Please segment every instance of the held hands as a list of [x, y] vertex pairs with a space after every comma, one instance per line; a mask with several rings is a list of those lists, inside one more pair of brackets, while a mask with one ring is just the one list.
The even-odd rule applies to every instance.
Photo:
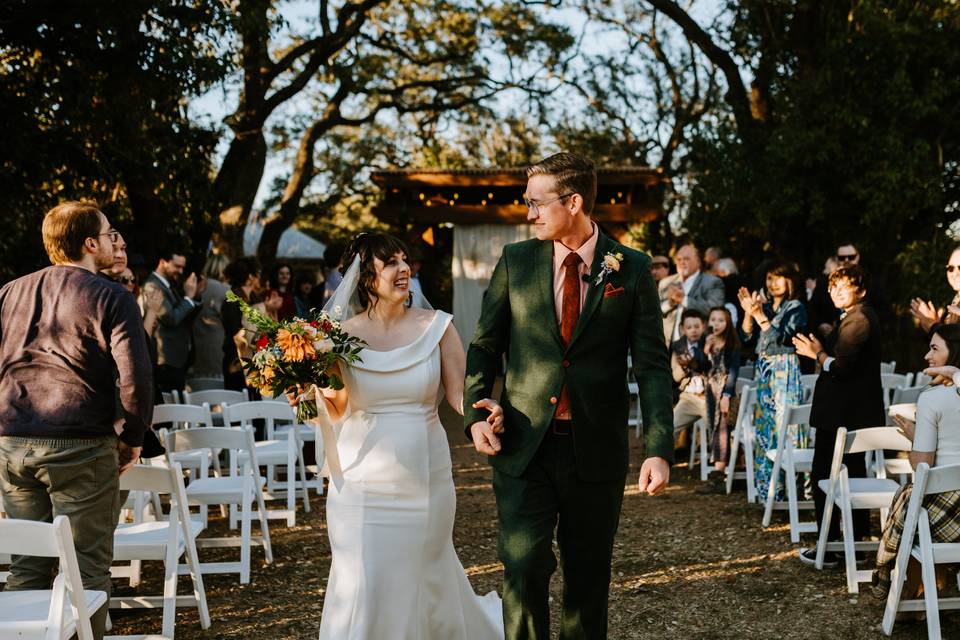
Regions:
[[813, 333], [807, 335], [799, 334], [795, 335], [792, 340], [798, 355], [816, 360], [818, 355], [823, 349], [822, 345]]
[[155, 287], [150, 287], [143, 290], [143, 299], [145, 310], [158, 314], [162, 309], [164, 300], [163, 293], [161, 290]]
[[123, 474], [135, 465], [141, 454], [141, 447], [133, 447], [127, 444], [122, 441], [118, 440], [117, 444], [118, 454], [119, 475]]
[[651, 496], [655, 496], [661, 493], [666, 487], [668, 483], [670, 470], [669, 464], [664, 458], [658, 457], [651, 457], [644, 460], [640, 471], [639, 482], [639, 492], [646, 493]]
[[738, 299], [742, 308], [747, 316], [750, 316], [760, 323], [766, 319], [762, 309], [763, 299], [759, 292], [749, 292], [745, 287], [741, 287], [738, 292]]
[[490, 413], [486, 420], [476, 422], [470, 426], [470, 430], [476, 450], [480, 453], [492, 456], [497, 454], [501, 448], [499, 434], [503, 433], [503, 411], [501, 406], [494, 400], [488, 398], [477, 401], [473, 404], [473, 408], [486, 408]]
[[899, 428], [900, 432], [912, 442], [915, 434], [915, 423], [902, 416], [896, 414], [891, 417]]
[[676, 284], [672, 284], [668, 289], [667, 295], [668, 299], [674, 306], [678, 306], [683, 303], [685, 295], [682, 285]]
[[939, 366], [937, 367], [929, 367], [924, 369], [924, 373], [932, 377], [931, 385], [938, 385], [942, 384], [953, 385], [953, 376], [960, 371], [957, 367], [951, 366]]
[[195, 298], [198, 292], [198, 279], [196, 273], [191, 273], [185, 280], [183, 286], [184, 295], [189, 298]]
[[930, 301], [924, 301], [919, 298], [913, 298], [910, 303], [911, 311], [911, 315], [917, 320], [924, 331], [929, 331], [930, 328], [939, 321], [941, 313]]

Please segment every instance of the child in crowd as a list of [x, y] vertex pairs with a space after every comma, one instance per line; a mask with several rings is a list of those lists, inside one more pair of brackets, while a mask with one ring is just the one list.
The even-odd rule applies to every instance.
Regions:
[[679, 399], [674, 408], [674, 427], [676, 436], [699, 419], [707, 420], [707, 409], [705, 393], [706, 387], [705, 375], [709, 366], [704, 349], [705, 344], [704, 333], [706, 317], [697, 309], [687, 309], [682, 312], [681, 325], [684, 336], [671, 344], [671, 364], [674, 380], [679, 386]]
[[715, 307], [710, 310], [708, 322], [709, 333], [704, 341], [704, 350], [709, 366], [706, 378], [706, 401], [708, 418], [707, 422], [711, 447], [711, 460], [716, 469], [709, 474], [709, 483], [701, 491], [705, 493], [716, 493], [725, 492], [725, 470], [729, 460], [729, 447], [730, 441], [729, 426], [730, 416], [736, 416], [737, 411], [734, 405], [736, 398], [735, 390], [741, 358], [740, 353], [740, 341], [731, 315], [727, 307]]

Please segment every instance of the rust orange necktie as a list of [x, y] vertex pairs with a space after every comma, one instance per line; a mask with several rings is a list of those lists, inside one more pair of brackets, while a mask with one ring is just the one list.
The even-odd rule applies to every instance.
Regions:
[[[580, 313], [580, 291], [581, 281], [579, 271], [579, 265], [583, 262], [578, 253], [572, 252], [563, 260], [564, 272], [561, 305], [561, 333], [565, 347], [569, 347]], [[569, 411], [569, 398], [566, 384], [563, 385], [557, 406], [556, 415], [566, 415]]]

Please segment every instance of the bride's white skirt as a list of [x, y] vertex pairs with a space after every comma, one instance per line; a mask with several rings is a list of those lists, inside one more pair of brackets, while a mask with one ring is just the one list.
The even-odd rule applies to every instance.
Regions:
[[380, 414], [356, 413], [343, 425], [338, 445], [345, 480], [339, 490], [331, 483], [327, 500], [327, 523], [333, 559], [324, 604], [320, 633], [321, 640], [480, 640], [504, 638], [500, 600], [495, 592], [479, 598], [470, 585], [452, 543], [456, 500], [446, 435], [435, 414], [410, 411]]

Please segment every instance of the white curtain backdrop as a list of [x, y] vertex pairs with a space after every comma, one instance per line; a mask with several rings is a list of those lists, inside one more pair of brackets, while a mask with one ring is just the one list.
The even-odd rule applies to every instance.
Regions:
[[454, 323], [466, 347], [472, 339], [475, 328], [480, 316], [483, 295], [487, 288], [494, 269], [506, 244], [521, 241], [532, 237], [532, 226], [525, 225], [477, 225], [473, 226], [457, 225], [454, 229], [454, 249], [452, 262]]

